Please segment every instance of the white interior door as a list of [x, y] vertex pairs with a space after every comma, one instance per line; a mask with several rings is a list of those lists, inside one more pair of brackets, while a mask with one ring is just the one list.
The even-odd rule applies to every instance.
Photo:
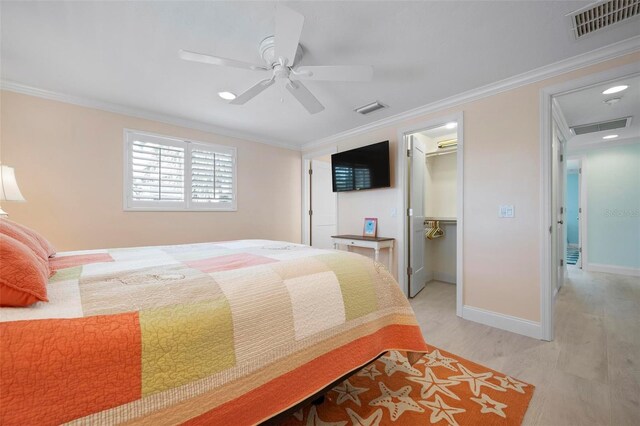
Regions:
[[425, 239], [424, 235], [425, 229], [424, 223], [425, 219], [424, 209], [425, 187], [425, 148], [422, 142], [412, 136], [409, 136], [409, 148], [410, 156], [408, 161], [409, 165], [409, 192], [409, 236], [410, 253], [409, 272], [409, 296], [413, 297], [424, 288], [426, 281], [425, 254]]
[[578, 261], [576, 266], [582, 269], [583, 255], [582, 256], [583, 248], [583, 213], [582, 215], [583, 210], [582, 179], [582, 162], [581, 160], [578, 176], [578, 244], [579, 254]]
[[566, 234], [564, 197], [566, 185], [566, 165], [564, 147], [564, 142], [556, 125], [554, 124], [552, 138], [552, 178], [551, 182], [552, 186], [552, 217], [555, 222], [552, 226], [552, 258], [556, 267], [552, 278], [554, 289], [559, 290], [563, 285], [566, 272], [566, 267], [565, 260], [567, 247], [566, 246]]
[[310, 208], [311, 212], [310, 216], [311, 230], [310, 240], [313, 247], [324, 249], [332, 249], [333, 247], [331, 236], [337, 234], [337, 194], [332, 191], [332, 175], [330, 162], [315, 159], [311, 161], [311, 176], [310, 183], [311, 203]]

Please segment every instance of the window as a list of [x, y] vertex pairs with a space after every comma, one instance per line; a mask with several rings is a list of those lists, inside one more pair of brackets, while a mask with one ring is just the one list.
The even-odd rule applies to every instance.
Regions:
[[236, 211], [236, 152], [235, 148], [184, 140], [132, 131], [125, 131], [125, 191], [124, 210], [133, 210], [152, 211], [209, 210]]

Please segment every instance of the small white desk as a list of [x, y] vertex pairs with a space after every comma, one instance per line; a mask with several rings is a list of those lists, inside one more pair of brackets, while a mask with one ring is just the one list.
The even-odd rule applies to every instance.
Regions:
[[374, 260], [378, 263], [380, 249], [389, 248], [389, 258], [388, 267], [390, 270], [393, 259], [394, 238], [372, 237], [367, 237], [355, 235], [337, 235], [332, 237], [333, 243], [335, 249], [339, 249], [339, 245], [347, 246], [347, 252], [351, 246], [365, 248], [369, 248], [374, 250]]

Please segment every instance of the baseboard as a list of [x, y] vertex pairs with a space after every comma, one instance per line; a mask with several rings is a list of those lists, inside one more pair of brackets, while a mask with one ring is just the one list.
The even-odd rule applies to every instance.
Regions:
[[491, 311], [464, 305], [462, 318], [472, 321], [511, 332], [538, 339], [542, 339], [542, 328], [540, 323]]
[[591, 263], [583, 265], [583, 269], [589, 272], [600, 272], [631, 276], [640, 276], [640, 268], [623, 267], [621, 266], [612, 265], [596, 264]]
[[435, 271], [432, 274], [432, 280], [444, 282], [454, 284], [456, 284], [456, 278], [455, 274], [451, 274], [443, 272], [439, 272]]

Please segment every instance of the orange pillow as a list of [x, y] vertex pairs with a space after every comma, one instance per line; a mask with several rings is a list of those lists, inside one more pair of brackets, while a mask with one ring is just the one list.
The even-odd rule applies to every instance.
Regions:
[[40, 258], [44, 261], [48, 260], [48, 255], [46, 251], [38, 241], [32, 236], [28, 234], [13, 222], [6, 219], [0, 219], [0, 233], [16, 240], [27, 246], [29, 248]]
[[48, 271], [41, 259], [39, 259], [31, 249], [19, 241], [0, 233], [0, 306], [27, 306], [39, 301], [48, 301], [46, 288]]
[[[55, 255], [56, 251], [52, 244], [45, 238], [40, 234], [34, 230], [25, 226], [7, 219], [2, 219], [0, 222], [4, 222], [7, 226], [7, 227], [11, 227], [20, 231], [24, 234], [32, 238], [38, 245], [41, 249], [40, 253], [44, 253], [45, 257], [45, 261], [49, 257]], [[5, 228], [4, 226], [0, 226], [0, 228]], [[39, 254], [38, 252], [35, 253]]]

